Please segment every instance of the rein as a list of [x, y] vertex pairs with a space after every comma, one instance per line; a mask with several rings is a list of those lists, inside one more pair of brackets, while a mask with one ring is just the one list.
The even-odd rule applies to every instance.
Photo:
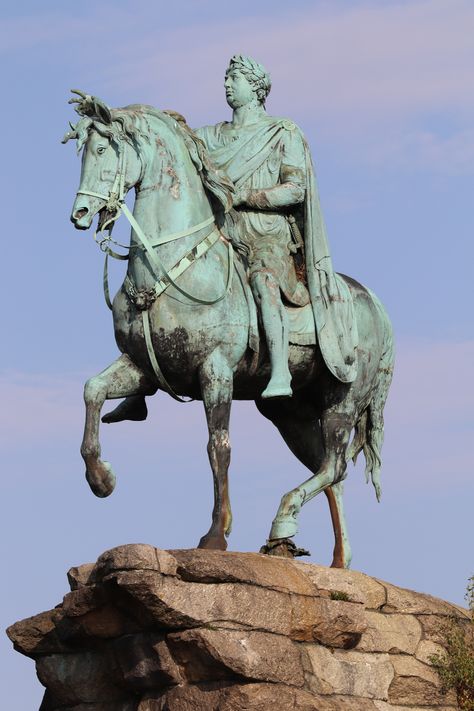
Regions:
[[[190, 402], [176, 394], [166, 379], [159, 365], [153, 346], [150, 325], [149, 310], [154, 301], [172, 285], [178, 292], [196, 304], [205, 305], [213, 305], [224, 299], [230, 288], [233, 272], [233, 254], [232, 245], [228, 241], [228, 265], [226, 285], [222, 294], [215, 299], [207, 300], [196, 297], [180, 287], [175, 280], [185, 272], [198, 258], [202, 256], [220, 239], [224, 240], [217, 227], [213, 216], [185, 230], [170, 234], [152, 241], [148, 238], [125, 203], [125, 152], [118, 141], [119, 160], [114, 182], [108, 196], [93, 191], [79, 190], [77, 194], [96, 197], [106, 202], [105, 208], [111, 216], [94, 235], [94, 239], [105, 254], [103, 281], [104, 298], [108, 307], [112, 310], [108, 280], [108, 260], [109, 256], [119, 260], [129, 260], [129, 255], [121, 255], [110, 248], [111, 243], [129, 250], [132, 248], [117, 242], [111, 238], [110, 233], [113, 225], [123, 212], [146, 252], [151, 265], [158, 271], [158, 278], [153, 286], [146, 294], [147, 298], [140, 302], [141, 291], [137, 289], [127, 274], [125, 278], [125, 287], [129, 297], [141, 311], [144, 335], [149, 359], [156, 377], [162, 389], [179, 402]], [[164, 266], [153, 248], [181, 238], [189, 236], [211, 225], [211, 230], [168, 271]], [[97, 240], [98, 231], [101, 235], [108, 228], [109, 235]]]

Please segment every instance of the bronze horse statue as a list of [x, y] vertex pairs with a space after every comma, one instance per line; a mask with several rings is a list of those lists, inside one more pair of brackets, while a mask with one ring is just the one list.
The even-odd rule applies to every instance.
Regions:
[[[380, 452], [383, 440], [383, 410], [392, 376], [394, 350], [390, 321], [375, 294], [349, 277], [343, 277], [351, 292], [359, 336], [357, 377], [351, 384], [339, 382], [327, 369], [318, 345], [290, 345], [289, 358], [294, 397], [272, 401], [259, 398], [271, 372], [265, 345], [252, 330], [252, 307], [241, 261], [221, 234], [219, 217], [230, 208], [232, 187], [226, 179], [214, 172], [203, 145], [177, 115], [139, 104], [112, 110], [95, 98], [81, 95], [82, 118], [63, 139], [76, 138], [79, 153], [83, 149], [81, 180], [70, 218], [77, 229], [87, 230], [98, 213], [100, 229], [108, 226], [123, 210], [132, 226], [125, 281], [111, 303], [116, 341], [122, 355], [85, 385], [86, 420], [81, 452], [85, 462], [87, 481], [96, 496], [106, 497], [114, 490], [115, 478], [109, 463], [102, 460], [99, 438], [100, 413], [105, 400], [154, 394], [160, 388], [180, 400], [183, 395], [203, 402], [209, 431], [208, 452], [214, 479], [214, 505], [210, 529], [201, 539], [198, 547], [225, 550], [232, 520], [228, 491], [228, 471], [230, 460], [229, 421], [232, 399], [254, 400], [260, 413], [273, 422], [294, 455], [309, 469], [310, 478], [283, 496], [265, 550], [278, 556], [302, 554], [293, 543], [300, 507], [323, 490], [328, 498], [335, 537], [333, 566], [349, 567], [351, 556], [343, 509], [343, 485], [348, 461], [364, 451], [367, 481], [370, 476], [380, 499]], [[109, 235], [99, 243], [107, 255], [118, 256]], [[124, 203], [125, 194], [134, 187], [136, 194], [132, 215]]]

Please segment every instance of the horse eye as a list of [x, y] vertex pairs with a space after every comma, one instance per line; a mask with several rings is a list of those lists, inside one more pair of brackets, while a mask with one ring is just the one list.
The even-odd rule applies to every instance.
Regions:
[[97, 153], [100, 155], [104, 153], [105, 151], [105, 147], [101, 146], [97, 148]]

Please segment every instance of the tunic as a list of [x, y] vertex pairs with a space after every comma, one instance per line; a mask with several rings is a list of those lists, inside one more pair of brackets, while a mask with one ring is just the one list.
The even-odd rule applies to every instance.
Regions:
[[258, 123], [236, 128], [227, 122], [196, 130], [197, 135], [204, 140], [214, 163], [228, 174], [233, 181], [238, 191], [253, 191], [247, 202], [237, 206], [242, 222], [241, 229], [242, 238], [249, 251], [249, 279], [261, 271], [270, 272], [279, 285], [285, 301], [296, 306], [309, 304], [309, 295], [303, 283], [298, 281], [291, 250], [293, 241], [287, 216], [291, 211], [291, 207], [303, 202], [306, 186], [304, 146], [301, 135], [292, 122], [285, 120], [285, 127], [273, 137], [270, 146], [252, 172], [245, 169], [249, 158], [259, 147], [263, 126], [263, 135], [274, 126], [275, 119], [267, 117]]
[[328, 369], [340, 381], [350, 383], [356, 378], [358, 367], [358, 334], [351, 294], [346, 282], [334, 272], [309, 149], [300, 129], [292, 122], [286, 119], [264, 116], [260, 121], [252, 125], [235, 128], [227, 122], [201, 128], [195, 131], [208, 148], [210, 158], [217, 168], [225, 172], [234, 184], [238, 193], [243, 190], [245, 204], [239, 207], [246, 226], [247, 240], [251, 255], [251, 273], [263, 268], [273, 273], [285, 298], [290, 304], [303, 305], [308, 302], [307, 293], [302, 283], [297, 280], [289, 248], [291, 236], [284, 210], [292, 211], [301, 202], [305, 252], [305, 271], [320, 349]]

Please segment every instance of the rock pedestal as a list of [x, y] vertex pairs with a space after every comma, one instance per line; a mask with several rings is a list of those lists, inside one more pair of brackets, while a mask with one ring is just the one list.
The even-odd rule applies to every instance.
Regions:
[[68, 574], [71, 590], [56, 608], [15, 624], [7, 630], [16, 650], [34, 659], [39, 680], [47, 688], [39, 711], [384, 711], [408, 709], [450, 711], [458, 708], [453, 692], [443, 694], [437, 675], [430, 665], [430, 656], [443, 650], [439, 628], [450, 615], [468, 621], [468, 613], [461, 608], [430, 596], [405, 590], [354, 571], [334, 569], [256, 554], [193, 550], [165, 551], [145, 545], [126, 545], [106, 552], [93, 564], [72, 568]]

